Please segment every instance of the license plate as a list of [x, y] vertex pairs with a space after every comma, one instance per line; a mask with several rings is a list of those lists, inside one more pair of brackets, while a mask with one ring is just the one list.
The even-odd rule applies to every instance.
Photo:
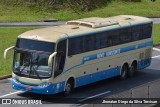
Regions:
[[25, 89], [27, 90], [31, 90], [33, 89], [29, 87], [27, 88]]

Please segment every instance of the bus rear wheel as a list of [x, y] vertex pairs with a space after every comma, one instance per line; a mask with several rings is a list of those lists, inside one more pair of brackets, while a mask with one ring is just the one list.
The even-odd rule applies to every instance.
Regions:
[[64, 94], [64, 96], [68, 96], [70, 93], [71, 95], [71, 93], [73, 90], [73, 84], [71, 80], [69, 80], [66, 84]]
[[128, 68], [127, 64], [124, 64], [121, 70], [120, 78], [121, 80], [126, 79], [128, 70]]
[[137, 63], [135, 62], [134, 61], [131, 65], [130, 69], [128, 73], [128, 76], [131, 77], [134, 75], [137, 69]]

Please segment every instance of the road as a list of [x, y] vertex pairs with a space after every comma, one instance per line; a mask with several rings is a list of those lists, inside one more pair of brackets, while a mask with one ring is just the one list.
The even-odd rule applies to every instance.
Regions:
[[41, 27], [54, 26], [65, 24], [65, 21], [58, 21], [56, 22], [0, 22], [0, 27]]
[[[66, 23], [66, 21], [58, 21], [54, 22], [0, 22], [0, 27], [41, 27], [54, 26], [61, 25]], [[153, 20], [154, 24], [156, 24], [160, 23], [160, 18], [150, 18]]]
[[[119, 79], [115, 77], [115, 78], [108, 79], [85, 86], [78, 88], [77, 88], [73, 94], [67, 97], [63, 97], [61, 94], [53, 95], [42, 95], [25, 92], [17, 91], [18, 90], [13, 90], [11, 86], [11, 79], [0, 80], [0, 98], [25, 98], [34, 99], [35, 97], [38, 98], [42, 98], [44, 102], [49, 103], [54, 103], [52, 104], [38, 105], [37, 106], [35, 105], [32, 107], [67, 107], [84, 106], [88, 107], [92, 105], [87, 105], [67, 104], [53, 104], [63, 101], [62, 102], [66, 99], [65, 98], [72, 100], [74, 101], [72, 102], [78, 102], [83, 101], [94, 98], [107, 98], [105, 97], [116, 95], [122, 92], [126, 92], [131, 89], [137, 87], [141, 85], [148, 84], [146, 83], [151, 82], [160, 79], [160, 65], [159, 67], [160, 61], [160, 47], [156, 47], [153, 51], [152, 58], [152, 62], [151, 66], [138, 72], [134, 77], [129, 78], [126, 80], [119, 81]], [[2, 107], [18, 107], [22, 105], [20, 105], [0, 105]], [[28, 105], [23, 105], [23, 107], [28, 107]], [[54, 98], [52, 101], [50, 100], [53, 98]], [[47, 99], [44, 98], [49, 98], [49, 100]], [[142, 93], [137, 93], [140, 94]]]
[[155, 24], [156, 24], [160, 23], [160, 18], [151, 18]]

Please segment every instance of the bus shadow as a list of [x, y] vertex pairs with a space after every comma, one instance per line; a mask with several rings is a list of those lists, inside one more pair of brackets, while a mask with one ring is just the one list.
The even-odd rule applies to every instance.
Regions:
[[[118, 77], [116, 77], [104, 80], [97, 82], [84, 86], [80, 87], [76, 89], [75, 90], [70, 96], [66, 97], [63, 96], [62, 93], [57, 94], [53, 95], [45, 95], [32, 93], [26, 92], [18, 94], [18, 96], [29, 99], [38, 99], [43, 101], [41, 102], [50, 103], [78, 103], [80, 99], [81, 100], [86, 98], [97, 94], [106, 92], [107, 91], [111, 91], [111, 93], [101, 96], [101, 98], [109, 96], [122, 92], [132, 89], [137, 87], [148, 83], [160, 79], [160, 70], [149, 69], [146, 69], [139, 71], [136, 75], [130, 78], [125, 79], [127, 80], [121, 80], [120, 82]], [[90, 101], [93, 102], [93, 100]]]

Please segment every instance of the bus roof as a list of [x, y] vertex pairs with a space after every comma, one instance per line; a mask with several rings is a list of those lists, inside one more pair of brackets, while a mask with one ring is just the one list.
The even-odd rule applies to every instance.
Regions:
[[29, 31], [26, 32], [18, 36], [18, 38], [22, 38], [36, 40], [50, 42], [57, 42], [59, 39], [70, 38], [74, 36], [87, 34], [95, 32], [100, 32], [100, 31], [113, 29], [130, 26], [131, 25], [135, 25], [139, 24], [152, 22], [152, 20], [148, 18], [138, 16], [126, 15], [118, 15], [120, 16], [116, 16], [105, 18], [95, 17], [87, 18], [76, 20], [69, 21], [64, 25], [57, 26], [45, 28], [37, 29]]

